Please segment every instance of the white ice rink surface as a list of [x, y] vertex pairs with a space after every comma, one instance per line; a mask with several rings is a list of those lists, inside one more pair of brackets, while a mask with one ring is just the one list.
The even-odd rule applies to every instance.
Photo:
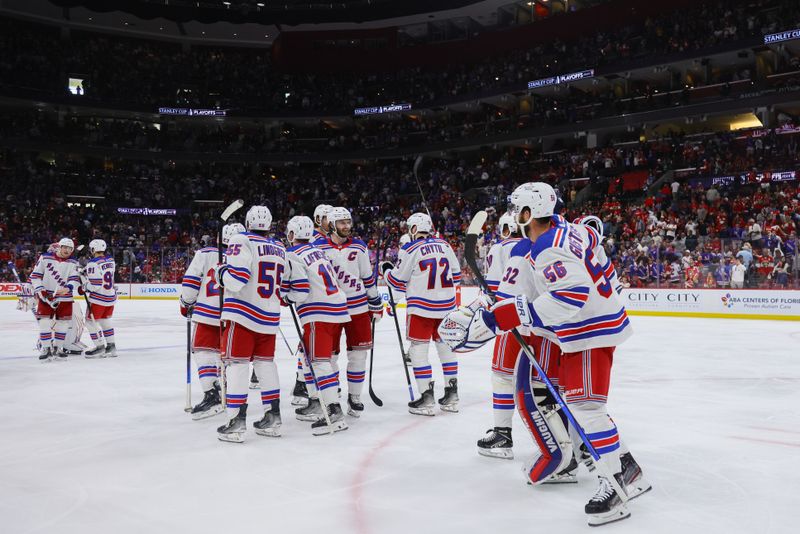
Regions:
[[[386, 404], [377, 409], [364, 394], [366, 413], [348, 431], [321, 437], [312, 436], [307, 424], [296, 421], [289, 403], [295, 363], [279, 340], [278, 361], [282, 384], [283, 438], [264, 438], [249, 431], [246, 444], [219, 443], [215, 430], [224, 416], [194, 423], [184, 411], [185, 325], [173, 301], [123, 301], [115, 308], [118, 359], [39, 363], [32, 350], [36, 335], [32, 316], [15, 310], [13, 302], [0, 300], [0, 436], [0, 533], [49, 533], [352, 533], [356, 534], [567, 533], [589, 531], [582, 507], [597, 487], [594, 478], [582, 470], [577, 486], [526, 487], [520, 467], [533, 453], [533, 444], [515, 414], [515, 460], [509, 461], [478, 457], [474, 444], [492, 424], [488, 347], [460, 358], [461, 413], [426, 418], [407, 414], [405, 381], [391, 317], [379, 322], [374, 389]], [[635, 336], [617, 351], [609, 411], [655, 489], [630, 504], [632, 518], [600, 529], [616, 533], [795, 533], [800, 487], [800, 324], [789, 322], [634, 317]], [[251, 390], [249, 426], [262, 415], [258, 393]], [[287, 315], [282, 328], [292, 342], [298, 339]], [[441, 392], [441, 370], [433, 356], [438, 398]], [[202, 396], [195, 380], [194, 403]]]

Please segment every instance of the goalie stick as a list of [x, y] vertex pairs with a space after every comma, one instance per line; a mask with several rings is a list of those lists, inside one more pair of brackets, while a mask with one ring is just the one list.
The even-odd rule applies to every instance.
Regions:
[[[623, 502], [627, 502], [629, 499], [627, 494], [606, 463], [601, 460], [600, 456], [558, 391], [539, 364], [532, 350], [518, 330], [514, 328], [511, 332], [525, 354], [543, 382], [566, 416], [570, 424], [574, 428], [593, 459], [595, 464], [606, 477]], [[479, 211], [473, 218], [469, 225], [465, 239], [465, 249], [464, 254], [466, 263], [471, 269], [476, 280], [486, 294], [492, 301], [496, 301], [496, 297], [489, 287], [478, 266], [476, 258], [476, 249], [477, 241], [487, 218], [486, 211]]]

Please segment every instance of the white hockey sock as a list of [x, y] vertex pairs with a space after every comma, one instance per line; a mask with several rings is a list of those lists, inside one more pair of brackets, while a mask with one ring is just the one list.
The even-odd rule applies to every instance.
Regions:
[[196, 350], [193, 355], [197, 369], [199, 379], [203, 392], [211, 390], [218, 379], [217, 352], [206, 350]]
[[249, 390], [250, 370], [249, 361], [242, 359], [231, 359], [226, 367], [226, 386], [227, 412], [230, 418], [235, 417], [238, 413], [241, 406], [247, 403], [248, 392]]
[[568, 405], [577, 421], [581, 426], [602, 460], [606, 462], [612, 473], [617, 473], [621, 471], [620, 456], [620, 442], [617, 429], [607, 412], [606, 404], [601, 402], [579, 402]]
[[62, 349], [65, 341], [67, 331], [69, 328], [70, 320], [58, 320], [55, 322], [54, 335], [54, 342], [55, 350], [58, 351]]
[[259, 359], [255, 359], [253, 363], [254, 369], [258, 378], [261, 395], [262, 404], [266, 406], [271, 404], [273, 401], [280, 400], [280, 387], [278, 373], [276, 364], [273, 360]]
[[366, 362], [368, 350], [354, 350], [348, 352], [347, 377], [349, 395], [360, 395], [363, 389], [366, 372]]
[[339, 387], [338, 373], [334, 372], [330, 361], [326, 360], [312, 362], [313, 367], [319, 386], [320, 392], [326, 406], [329, 406], [333, 403], [338, 403], [338, 385]]
[[493, 405], [493, 414], [495, 427], [504, 427], [511, 428], [515, 404], [514, 397], [514, 392], [513, 377], [510, 375], [493, 372], [492, 377]]
[[115, 343], [114, 338], [114, 330], [111, 325], [111, 319], [102, 319], [98, 321], [98, 322], [102, 330], [102, 334], [107, 344], [111, 344]]
[[306, 388], [310, 399], [318, 398], [318, 393], [314, 381], [313, 376], [306, 362], [305, 357], [301, 356], [299, 360], [298, 360], [301, 364], [301, 372], [306, 385]]
[[418, 386], [418, 390], [420, 395], [427, 390], [432, 379], [432, 370], [428, 358], [428, 342], [418, 342], [412, 341], [409, 350], [409, 355], [412, 365], [415, 379]]
[[51, 349], [52, 342], [51, 321], [49, 317], [40, 319], [36, 319], [39, 327], [39, 339], [42, 353], [46, 352], [50, 347]]
[[458, 372], [458, 363], [456, 354], [443, 342], [434, 342], [441, 363], [444, 377], [444, 383], [446, 386], [451, 378], [457, 378]]
[[86, 326], [93, 344], [97, 347], [103, 346], [102, 331], [96, 321], [87, 321]]

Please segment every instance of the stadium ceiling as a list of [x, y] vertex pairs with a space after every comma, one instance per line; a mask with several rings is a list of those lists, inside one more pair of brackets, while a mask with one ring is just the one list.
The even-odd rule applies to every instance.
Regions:
[[374, 0], [152, 0], [48, 0], [61, 8], [82, 7], [95, 12], [120, 11], [142, 19], [160, 18], [175, 22], [184, 22], [194, 21], [206, 24], [225, 22], [237, 24], [250, 23], [292, 25], [333, 23], [338, 22], [361, 23], [404, 17], [424, 15], [434, 12], [460, 10], [467, 16], [475, 10], [470, 7], [497, 10], [501, 4], [517, 6], [521, 11], [531, 11], [538, 7], [549, 10], [551, 5], [558, 5], [557, 10], [596, 4], [603, 0], [543, 0], [521, 1], [507, 0], [501, 2], [482, 0]]

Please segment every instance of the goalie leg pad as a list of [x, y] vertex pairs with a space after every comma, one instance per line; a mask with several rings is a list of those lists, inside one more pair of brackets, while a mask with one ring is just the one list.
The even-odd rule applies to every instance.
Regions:
[[526, 469], [526, 475], [531, 484], [540, 484], [552, 475], [566, 469], [572, 458], [572, 445], [558, 405], [554, 405], [541, 391], [541, 387], [536, 387], [535, 393], [531, 379], [531, 362], [524, 352], [519, 355], [515, 371], [515, 400], [521, 419], [536, 443], [541, 453]]

